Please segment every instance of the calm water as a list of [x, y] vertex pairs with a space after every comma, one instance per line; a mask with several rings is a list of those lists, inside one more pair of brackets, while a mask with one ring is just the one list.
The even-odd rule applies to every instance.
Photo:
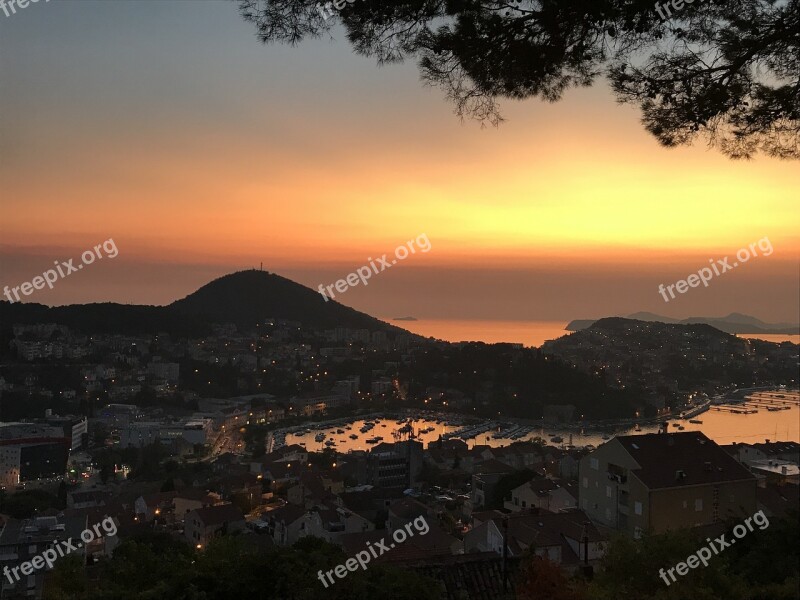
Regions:
[[[794, 405], [788, 410], [772, 412], [763, 409], [753, 414], [739, 414], [710, 410], [696, 417], [703, 424], [693, 424], [681, 419], [670, 419], [670, 431], [678, 431], [672, 423], [680, 423], [686, 431], [701, 431], [719, 444], [729, 444], [735, 442], [753, 443], [774, 440], [800, 442], [800, 407]], [[309, 451], [319, 451], [324, 448], [324, 441], [315, 442], [315, 435], [324, 432], [325, 440], [334, 439], [336, 451], [367, 450], [375, 445], [366, 443], [367, 438], [384, 437], [381, 441], [390, 443], [395, 441], [394, 432], [403, 427], [392, 418], [381, 418], [370, 432], [361, 433], [360, 428], [366, 423], [363, 419], [306, 433], [302, 431], [286, 434], [285, 444], [303, 443]], [[571, 443], [576, 446], [592, 445], [596, 446], [604, 442], [603, 435], [629, 435], [639, 433], [654, 433], [659, 428], [655, 425], [641, 427], [641, 432], [636, 432], [633, 426], [604, 431], [590, 428], [579, 428], [567, 429], [556, 427], [535, 428], [517, 440], [528, 440], [540, 435], [549, 441], [554, 434], [560, 436], [565, 444]], [[462, 426], [451, 422], [436, 423], [434, 418], [416, 419], [413, 424], [415, 433], [430, 427], [433, 431], [418, 434], [418, 439], [426, 445], [438, 439], [440, 435], [458, 431]], [[487, 444], [494, 447], [506, 445], [514, 441], [507, 437], [494, 437], [497, 429], [477, 434], [475, 438], [466, 440], [470, 448], [475, 444]], [[349, 435], [357, 435], [357, 440], [350, 439]], [[337, 429], [344, 430], [340, 435]], [[550, 444], [559, 445], [556, 441]]]
[[774, 334], [763, 334], [759, 335], [751, 334], [737, 334], [737, 337], [746, 338], [753, 338], [778, 343], [786, 341], [790, 341], [796, 344], [800, 344], [800, 335]]
[[[428, 319], [421, 319], [417, 321], [395, 321], [385, 319], [393, 324], [417, 334], [453, 342], [468, 341], [482, 341], [488, 343], [508, 342], [540, 347], [545, 341], [555, 339], [571, 332], [564, 329], [568, 321], [518, 321], [484, 320]], [[761, 339], [774, 342], [790, 341], [800, 344], [800, 335], [775, 335], [769, 334], [761, 335], [739, 334], [739, 337]]]
[[520, 343], [526, 346], [541, 346], [545, 341], [557, 338], [570, 333], [564, 329], [567, 321], [508, 321], [474, 320], [423, 319], [416, 321], [389, 321], [393, 324], [417, 334], [452, 342], [469, 341], [480, 341], [488, 343]]

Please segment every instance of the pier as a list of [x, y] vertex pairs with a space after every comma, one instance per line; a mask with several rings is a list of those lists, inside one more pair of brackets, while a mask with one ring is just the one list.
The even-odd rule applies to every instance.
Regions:
[[721, 405], [713, 406], [712, 405], [711, 410], [723, 412], [728, 412], [738, 414], [750, 414], [757, 413], [758, 409], [744, 407], [738, 408], [733, 406]]

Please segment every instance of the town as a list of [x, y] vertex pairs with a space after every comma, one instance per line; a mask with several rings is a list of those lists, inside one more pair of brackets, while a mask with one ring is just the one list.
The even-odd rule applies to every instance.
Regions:
[[[235, 538], [260, 551], [279, 551], [315, 537], [351, 556], [422, 517], [431, 530], [376, 558], [375, 564], [404, 568], [438, 581], [443, 597], [479, 598], [474, 573], [497, 599], [514, 593], [530, 556], [544, 557], [568, 577], [601, 571], [608, 546], [620, 533], [632, 540], [683, 528], [716, 530], [761, 510], [772, 519], [786, 518], [797, 504], [799, 443], [785, 440], [720, 444], [699, 431], [685, 431], [678, 421], [720, 407], [710, 395], [736, 397], [723, 378], [700, 385], [652, 370], [647, 379], [657, 383], [621, 416], [622, 404], [594, 407], [593, 421], [551, 392], [538, 413], [514, 414], [514, 397], [533, 393], [526, 387], [504, 386], [508, 403], [498, 403], [495, 373], [463, 375], [464, 383], [431, 368], [427, 380], [419, 371], [431, 353], [467, 352], [469, 346], [423, 338], [395, 328], [322, 330], [281, 319], [262, 319], [253, 330], [217, 323], [204, 338], [181, 339], [169, 333], [139, 334], [84, 333], [60, 323], [18, 324], [11, 329], [0, 377], [1, 501], [4, 525], [0, 538], [5, 564], [16, 564], [110, 516], [117, 525], [117, 534], [96, 539], [77, 552], [87, 575], [112, 559], [117, 546], [145, 534], [160, 533], [200, 554], [223, 538]], [[778, 365], [798, 360], [796, 344], [761, 344], [707, 331], [688, 338], [673, 326], [660, 326], [649, 350], [640, 349], [639, 360], [657, 362], [670, 347], [695, 361], [748, 361], [763, 353]], [[546, 344], [542, 363], [570, 359], [591, 377], [600, 361], [613, 385], [605, 389], [609, 397], [636, 383], [626, 351], [601, 325]], [[739, 404], [798, 411], [798, 391], [775, 382], [740, 395]], [[45, 598], [51, 571], [41, 570], [22, 583], [3, 581], [3, 597], [13, 597], [23, 586], [30, 597]], [[524, 362], [527, 348], [500, 344], [493, 351], [504, 360]], [[630, 341], [648, 325], [634, 321], [613, 324]], [[589, 354], [591, 335], [610, 349], [599, 356]], [[596, 427], [595, 443], [580, 442], [583, 428]]]

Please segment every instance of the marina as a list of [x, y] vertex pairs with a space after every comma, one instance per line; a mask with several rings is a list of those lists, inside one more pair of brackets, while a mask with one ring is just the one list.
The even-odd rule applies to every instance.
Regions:
[[[380, 443], [414, 439], [426, 445], [440, 439], [462, 439], [471, 447], [476, 445], [505, 446], [517, 441], [530, 441], [540, 437], [546, 444], [567, 448], [574, 447], [598, 446], [616, 436], [658, 432], [659, 422], [655, 420], [646, 423], [618, 422], [557, 424], [520, 422], [510, 418], [485, 420], [471, 418], [463, 415], [431, 412], [427, 413], [396, 411], [375, 414], [359, 418], [341, 419], [318, 423], [309, 423], [275, 431], [268, 438], [270, 451], [286, 444], [299, 444], [311, 451], [320, 451], [326, 447], [342, 452], [368, 450]], [[707, 403], [684, 412], [682, 416], [668, 418], [669, 431], [699, 431], [721, 444], [736, 442], [762, 442], [768, 439], [800, 442], [800, 406], [796, 403], [798, 392], [783, 393], [784, 408], [775, 411], [747, 408], [748, 399], [763, 397], [755, 393], [733, 403], [719, 404]]]

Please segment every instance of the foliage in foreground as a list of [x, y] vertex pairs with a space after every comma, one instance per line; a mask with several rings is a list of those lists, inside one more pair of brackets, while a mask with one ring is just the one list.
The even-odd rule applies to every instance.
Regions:
[[231, 598], [244, 598], [261, 600], [438, 600], [436, 583], [412, 573], [378, 565], [369, 565], [366, 571], [349, 572], [346, 577], [325, 588], [318, 578], [318, 570], [327, 571], [349, 558], [338, 548], [316, 538], [305, 538], [290, 548], [259, 549], [249, 539], [257, 536], [234, 536], [218, 538], [203, 552], [197, 552], [182, 541], [176, 540], [167, 534], [156, 533], [123, 542], [115, 551], [112, 559], [100, 565], [95, 575], [100, 581], [89, 583], [88, 575], [75, 567], [71, 561], [59, 561], [45, 584], [45, 600], [61, 600], [67, 598], [82, 597], [91, 600], [219, 600]]

